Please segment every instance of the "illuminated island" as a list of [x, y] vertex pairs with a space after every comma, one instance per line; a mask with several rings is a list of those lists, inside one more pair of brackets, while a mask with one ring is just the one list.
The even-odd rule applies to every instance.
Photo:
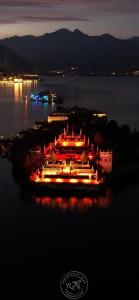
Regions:
[[[104, 181], [103, 176], [103, 172], [108, 172], [108, 173], [112, 171], [112, 151], [99, 151], [101, 150], [94, 151], [94, 146], [90, 142], [89, 138], [82, 134], [82, 129], [79, 134], [75, 134], [73, 128], [71, 133], [67, 125], [63, 132], [51, 143], [44, 147], [44, 153], [46, 160], [42, 167], [31, 174], [30, 181], [38, 185], [56, 188], [57, 186], [69, 188], [74, 185], [75, 188], [84, 189], [84, 185], [88, 189], [98, 189], [99, 185]], [[95, 163], [95, 169], [94, 166], [94, 161]]]
[[115, 120], [108, 120], [106, 113], [86, 109], [75, 106], [70, 108], [58, 108], [55, 112], [48, 114], [48, 120], [38, 122], [37, 120], [30, 129], [20, 132], [8, 139], [1, 137], [0, 144], [0, 153], [2, 157], [7, 157], [11, 160], [13, 167], [13, 174], [16, 181], [25, 187], [32, 191], [45, 193], [49, 191], [55, 192], [56, 190], [81, 191], [101, 191], [108, 187], [118, 187], [122, 188], [128, 184], [135, 183], [139, 177], [139, 132], [133, 131], [132, 133], [128, 125], [123, 125], [119, 126]]

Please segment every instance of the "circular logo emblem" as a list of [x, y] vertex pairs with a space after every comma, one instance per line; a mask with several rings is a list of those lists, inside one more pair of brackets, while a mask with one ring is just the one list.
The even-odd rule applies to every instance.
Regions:
[[81, 273], [77, 271], [71, 271], [67, 273], [62, 277], [60, 284], [60, 287], [62, 292], [64, 296], [70, 299], [78, 299], [84, 296], [86, 293], [88, 289], [88, 281], [84, 274]]

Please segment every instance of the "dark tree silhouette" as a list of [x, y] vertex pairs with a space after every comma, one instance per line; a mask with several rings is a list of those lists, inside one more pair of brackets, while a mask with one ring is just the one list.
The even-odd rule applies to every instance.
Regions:
[[104, 141], [103, 136], [101, 133], [97, 132], [94, 137], [94, 144], [95, 142], [96, 146], [100, 146], [98, 147], [102, 146]]

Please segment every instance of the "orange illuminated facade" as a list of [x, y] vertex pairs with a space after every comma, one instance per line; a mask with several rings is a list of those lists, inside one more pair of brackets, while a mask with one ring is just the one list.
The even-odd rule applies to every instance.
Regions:
[[68, 128], [63, 130], [65, 131], [58, 136], [53, 142], [46, 147], [44, 145], [44, 150], [45, 162], [42, 168], [31, 174], [30, 179], [33, 182], [37, 184], [46, 185], [50, 185], [54, 187], [58, 185], [64, 186], [69, 185], [78, 187], [85, 186], [89, 188], [91, 187], [97, 189], [103, 181], [103, 177], [99, 176], [97, 168], [94, 169], [93, 163], [96, 157], [96, 153], [94, 151], [94, 147], [90, 143], [89, 138], [82, 134], [82, 129], [79, 134], [75, 134], [73, 130], [70, 134]]
[[56, 122], [67, 121], [69, 118], [69, 114], [67, 113], [61, 113], [55, 112], [57, 113], [49, 114], [48, 119], [48, 123]]

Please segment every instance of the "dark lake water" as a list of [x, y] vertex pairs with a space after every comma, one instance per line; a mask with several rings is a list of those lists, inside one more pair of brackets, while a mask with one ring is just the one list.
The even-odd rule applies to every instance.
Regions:
[[119, 124], [128, 124], [133, 128], [139, 129], [139, 120], [138, 116], [139, 110], [139, 78], [130, 78], [94, 77], [83, 77], [59, 78], [47, 77], [45, 82], [36, 83], [38, 82], [30, 83], [0, 84], [0, 111], [1, 115], [0, 122], [0, 135], [10, 135], [22, 129], [30, 127], [35, 120], [42, 120], [47, 119], [48, 112], [55, 110], [55, 105], [52, 106], [48, 105], [30, 103], [28, 96], [34, 91], [43, 87], [51, 89], [64, 97], [64, 105], [77, 105], [89, 108], [96, 109], [106, 112], [109, 116], [109, 118], [117, 120]]
[[[89, 292], [83, 299], [93, 299], [95, 288], [98, 293], [102, 289], [105, 296], [110, 293], [110, 285], [116, 291], [123, 287], [134, 285], [138, 282], [138, 256], [139, 248], [138, 244], [139, 234], [139, 188], [138, 184], [130, 186], [125, 189], [116, 191], [109, 189], [103, 194], [98, 196], [81, 194], [75, 195], [48, 195], [42, 198], [31, 195], [22, 187], [18, 183], [14, 178], [12, 165], [8, 160], [0, 159], [0, 228], [1, 246], [0, 267], [2, 276], [1, 287], [12, 288], [20, 287], [25, 290], [29, 288], [40, 291], [45, 290], [46, 296], [50, 294], [50, 299], [64, 299], [59, 288], [60, 279], [67, 271], [76, 270], [82, 272], [87, 276], [89, 283]], [[108, 113], [112, 119], [116, 119], [120, 124], [127, 123], [134, 128], [139, 128], [138, 114], [139, 110], [139, 79], [129, 78], [78, 78], [64, 79], [48, 78], [47, 83], [53, 90], [63, 95], [67, 104], [79, 105], [99, 109]], [[0, 125], [0, 135], [9, 135], [22, 129], [30, 127], [33, 121], [46, 119], [48, 112], [56, 108], [46, 105], [35, 105], [28, 102], [27, 96], [38, 87], [35, 82], [34, 86], [30, 84], [24, 85], [20, 84], [12, 85], [0, 85], [0, 110], [1, 114]], [[41, 87], [46, 84], [40, 83]]]

